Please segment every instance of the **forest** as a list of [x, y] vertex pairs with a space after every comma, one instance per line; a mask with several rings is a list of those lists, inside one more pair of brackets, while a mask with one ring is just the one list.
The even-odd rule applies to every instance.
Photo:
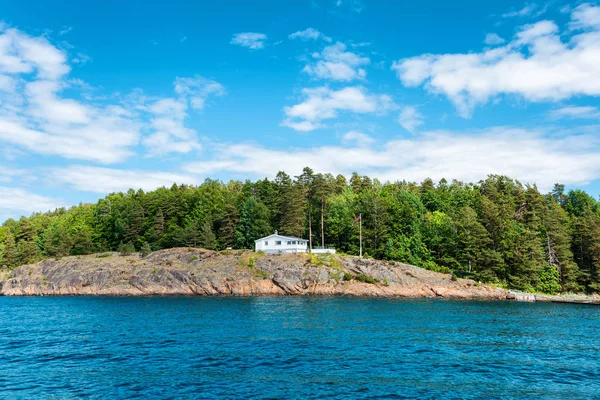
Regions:
[[349, 180], [340, 175], [316, 173], [307, 166], [299, 176], [292, 177], [280, 171], [273, 180], [223, 182], [209, 179], [199, 186], [177, 185], [148, 192], [130, 189], [127, 193], [113, 193], [93, 204], [84, 204], [6, 221], [0, 227], [0, 268], [11, 268], [43, 259], [110, 251], [148, 252], [171, 247], [189, 246], [217, 250], [232, 249], [253, 249], [254, 240], [277, 230], [283, 234], [309, 239], [311, 246], [333, 246], [341, 253], [357, 255], [359, 251], [359, 230], [355, 217], [362, 215], [363, 251], [367, 257], [401, 262], [509, 288], [547, 293], [568, 292], [600, 292], [600, 203], [582, 190], [565, 191], [564, 185], [556, 184], [550, 194], [540, 193], [535, 185], [526, 185], [504, 176], [493, 175], [477, 183], [449, 182], [444, 179], [437, 183], [428, 178], [421, 183], [401, 181], [386, 184], [354, 172]]

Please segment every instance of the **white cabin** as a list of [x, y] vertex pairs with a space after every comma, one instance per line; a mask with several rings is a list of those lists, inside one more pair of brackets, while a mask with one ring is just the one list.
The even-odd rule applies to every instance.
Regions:
[[308, 241], [304, 239], [295, 237], [280, 235], [276, 230], [275, 233], [267, 237], [261, 238], [255, 241], [255, 251], [261, 251], [267, 253], [304, 253], [308, 252]]

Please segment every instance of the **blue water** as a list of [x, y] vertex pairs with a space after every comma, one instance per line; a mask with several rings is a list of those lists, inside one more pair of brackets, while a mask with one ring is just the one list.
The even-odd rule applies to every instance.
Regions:
[[528, 304], [505, 302], [476, 302], [339, 298], [109, 298], [75, 297], [12, 298], [0, 297], [0, 398], [311, 398], [457, 398], [589, 399], [600, 397], [600, 307], [580, 305]]

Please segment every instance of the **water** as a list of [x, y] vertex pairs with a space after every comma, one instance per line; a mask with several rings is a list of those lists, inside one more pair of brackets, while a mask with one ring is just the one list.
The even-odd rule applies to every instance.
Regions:
[[102, 298], [82, 297], [0, 298], [0, 398], [322, 398], [519, 398], [590, 399], [600, 397], [600, 307], [576, 305], [444, 301], [337, 298]]

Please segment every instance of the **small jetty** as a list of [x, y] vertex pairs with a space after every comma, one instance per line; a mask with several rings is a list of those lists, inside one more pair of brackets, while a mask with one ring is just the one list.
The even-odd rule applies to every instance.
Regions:
[[541, 302], [564, 303], [581, 304], [600, 305], [600, 296], [570, 295], [548, 295], [528, 293], [509, 290], [507, 294], [507, 299], [522, 302]]

